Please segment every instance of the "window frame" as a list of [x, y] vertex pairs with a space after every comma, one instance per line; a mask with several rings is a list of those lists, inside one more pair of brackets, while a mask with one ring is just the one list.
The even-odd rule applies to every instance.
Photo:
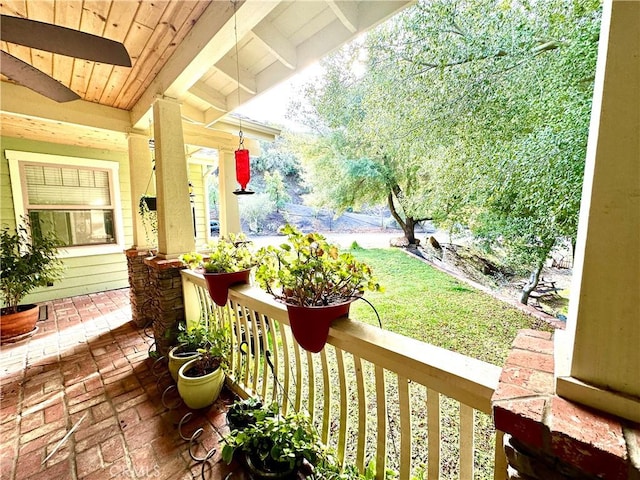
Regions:
[[107, 244], [68, 246], [60, 247], [58, 255], [62, 258], [67, 258], [118, 253], [122, 253], [124, 249], [124, 228], [122, 212], [122, 205], [119, 181], [119, 162], [77, 157], [10, 150], [5, 150], [5, 156], [9, 164], [9, 168], [16, 225], [21, 224], [23, 216], [27, 214], [26, 206], [28, 202], [27, 197], [26, 178], [21, 174], [23, 164], [45, 164], [55, 166], [103, 170], [107, 170], [109, 175], [110, 190], [112, 198], [111, 206], [114, 213], [115, 243]]

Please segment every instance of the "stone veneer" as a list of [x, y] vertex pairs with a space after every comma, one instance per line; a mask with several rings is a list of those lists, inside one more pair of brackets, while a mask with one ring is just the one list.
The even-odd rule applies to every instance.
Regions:
[[170, 348], [176, 343], [177, 327], [178, 323], [185, 320], [183, 295], [180, 271], [185, 268], [181, 260], [166, 260], [156, 257], [149, 257], [144, 260], [145, 265], [149, 268], [149, 287], [151, 295], [150, 310], [153, 317], [153, 330], [156, 348], [159, 354], [166, 356]]
[[516, 337], [492, 399], [494, 422], [497, 429], [505, 432], [504, 447], [508, 462], [508, 479], [529, 480], [601, 479], [624, 480], [640, 480], [640, 425], [592, 409], [566, 400], [555, 395], [554, 360], [552, 333], [523, 329]]
[[143, 260], [153, 254], [147, 249], [142, 249], [130, 248], [124, 252], [127, 258], [129, 292], [133, 322], [139, 327], [145, 327], [151, 325], [152, 319], [150, 304], [151, 298], [149, 286], [149, 273], [148, 269]]

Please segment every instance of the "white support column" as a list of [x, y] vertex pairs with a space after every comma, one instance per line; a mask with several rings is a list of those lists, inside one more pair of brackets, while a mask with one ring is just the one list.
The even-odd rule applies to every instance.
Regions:
[[237, 187], [235, 171], [235, 158], [233, 150], [223, 149], [219, 151], [219, 173], [218, 177], [219, 185], [219, 207], [220, 235], [224, 236], [230, 233], [241, 233], [241, 228], [237, 196], [233, 194]]
[[176, 100], [160, 98], [153, 103], [154, 133], [156, 164], [156, 176], [158, 231], [158, 256], [167, 259], [174, 259], [183, 253], [195, 250], [192, 213], [189, 197], [187, 164], [185, 156], [180, 104]]
[[557, 344], [560, 351], [568, 347], [570, 362], [567, 371], [558, 371], [557, 393], [564, 397], [640, 423], [640, 150], [640, 10], [640, 1], [605, 0], [604, 6], [582, 200], [567, 331]]
[[140, 197], [144, 194], [155, 195], [155, 182], [152, 176], [153, 170], [151, 153], [148, 142], [149, 138], [148, 133], [138, 132], [131, 132], [128, 137], [131, 201], [133, 229], [133, 248], [149, 248], [147, 236], [138, 211]]

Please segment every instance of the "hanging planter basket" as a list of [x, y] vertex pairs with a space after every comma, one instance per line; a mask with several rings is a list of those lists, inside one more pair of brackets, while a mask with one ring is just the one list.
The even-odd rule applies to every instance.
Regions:
[[157, 209], [157, 197], [142, 196], [140, 200], [140, 205], [145, 204], [147, 209], [150, 211], [156, 211]]
[[213, 301], [219, 306], [225, 306], [228, 298], [228, 290], [230, 286], [237, 284], [248, 284], [251, 269], [247, 269], [236, 272], [226, 273], [210, 273], [204, 272], [203, 274], [207, 283], [208, 291]]
[[321, 351], [326, 343], [330, 326], [333, 321], [344, 316], [348, 316], [351, 303], [356, 300], [353, 299], [346, 302], [325, 306], [303, 306], [286, 304], [291, 328], [295, 339], [301, 347], [310, 352], [316, 353]]

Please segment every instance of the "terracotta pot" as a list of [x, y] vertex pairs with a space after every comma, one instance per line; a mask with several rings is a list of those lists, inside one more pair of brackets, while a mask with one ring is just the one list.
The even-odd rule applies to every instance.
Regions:
[[220, 306], [226, 306], [228, 295], [228, 288], [233, 285], [238, 284], [245, 284], [249, 283], [250, 269], [235, 272], [227, 273], [203, 273], [205, 278], [210, 296], [215, 303]]
[[0, 317], [0, 340], [6, 340], [32, 332], [36, 327], [36, 323], [39, 317], [39, 306], [34, 304], [19, 305], [17, 313], [4, 314], [4, 308]]
[[184, 364], [178, 371], [178, 379], [177, 383], [178, 391], [185, 404], [190, 408], [195, 409], [199, 409], [207, 407], [213, 404], [219, 396], [224, 385], [225, 375], [221, 366], [211, 373], [198, 377], [188, 377], [185, 374], [193, 365], [198, 359], [196, 358]]
[[173, 348], [169, 351], [168, 358], [168, 368], [171, 375], [173, 379], [177, 382], [178, 378], [178, 372], [181, 367], [186, 363], [192, 360], [197, 358], [200, 354], [197, 352], [183, 352], [179, 351], [184, 347], [184, 345], [180, 345]]
[[296, 340], [302, 348], [313, 353], [320, 352], [326, 343], [330, 326], [333, 320], [348, 315], [351, 303], [356, 299], [352, 299], [347, 302], [325, 306], [303, 306], [286, 304], [291, 328], [294, 336]]

